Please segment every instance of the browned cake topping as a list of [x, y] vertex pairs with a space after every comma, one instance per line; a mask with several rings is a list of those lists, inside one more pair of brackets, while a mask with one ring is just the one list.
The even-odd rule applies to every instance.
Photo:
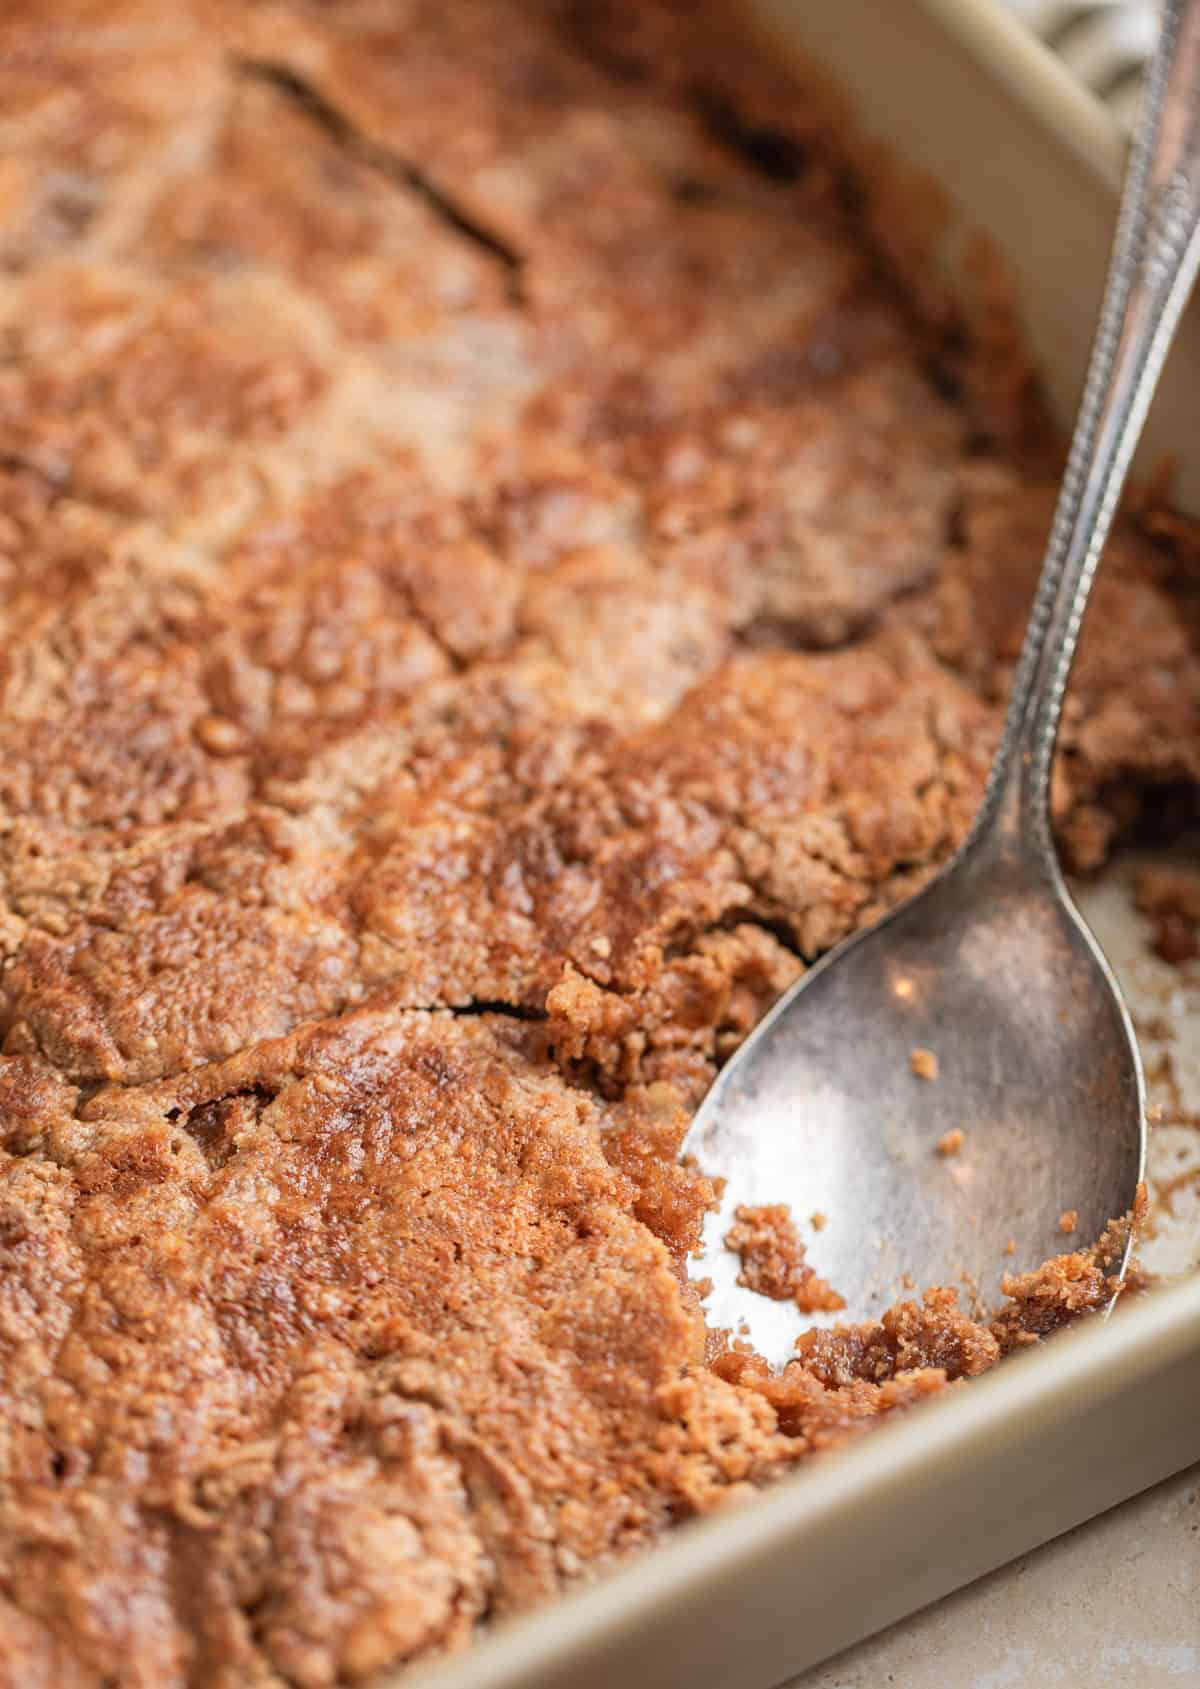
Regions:
[[[711, 1191], [675, 1152], [712, 1074], [806, 962], [922, 884], [963, 836], [981, 792], [1056, 480], [1011, 342], [980, 340], [971, 359], [920, 321], [879, 260], [908, 257], [903, 228], [876, 218], [873, 248], [821, 104], [739, 51], [740, 30], [702, 3], [385, 0], [9, 0], [0, 37], [0, 1684], [331, 1685], [462, 1645], [485, 1620], [524, 1608], [1105, 1299], [1102, 1262], [1083, 1251], [1009, 1284], [1010, 1307], [986, 1330], [937, 1289], [872, 1326], [810, 1336], [782, 1376], [731, 1350], [706, 1366], [706, 1331], [681, 1267]], [[1160, 519], [1157, 545], [1127, 521], [1113, 543], [1079, 662], [1054, 795], [1060, 842], [1074, 865], [1094, 865], [1157, 788], [1173, 793], [1200, 773], [1200, 684], [1189, 530]]]

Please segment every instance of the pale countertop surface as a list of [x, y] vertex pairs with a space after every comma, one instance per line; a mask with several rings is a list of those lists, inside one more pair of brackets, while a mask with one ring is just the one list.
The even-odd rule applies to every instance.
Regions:
[[1038, 1689], [1081, 1684], [1088, 1689], [1177, 1689], [1200, 1684], [1200, 1467], [1194, 1467], [793, 1680], [788, 1689], [940, 1689]]

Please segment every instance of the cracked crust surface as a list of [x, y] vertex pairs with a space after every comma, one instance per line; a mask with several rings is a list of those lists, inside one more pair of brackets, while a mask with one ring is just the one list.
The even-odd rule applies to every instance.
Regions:
[[[689, 1114], [720, 1064], [805, 963], [922, 883], [963, 836], [980, 793], [1049, 511], [1054, 462], [985, 427], [861, 228], [821, 104], [780, 88], [708, 6], [363, 0], [319, 4], [17, 0], [0, 24], [0, 1399], [0, 1684], [340, 1684], [464, 1644], [487, 1619], [528, 1606], [1087, 1309], [1107, 1293], [1086, 1252], [1012, 1282], [1013, 1307], [988, 1331], [937, 1291], [869, 1328], [816, 1336], [780, 1378], [733, 1352], [712, 1358], [682, 1270], [709, 1188], [674, 1160]], [[1096, 862], [1151, 789], [1196, 781], [1200, 695], [1185, 530], [1155, 546], [1127, 522], [1106, 565], [1077, 669], [1054, 800], [1061, 841], [1078, 866]]]

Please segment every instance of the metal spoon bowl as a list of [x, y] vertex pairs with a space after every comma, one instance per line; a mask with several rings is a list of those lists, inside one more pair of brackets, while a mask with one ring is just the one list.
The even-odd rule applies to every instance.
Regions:
[[[1143, 1075], [1132, 1025], [1104, 956], [1069, 898], [1056, 858], [1049, 822], [1050, 773], [1065, 691], [1087, 597], [1161, 368], [1200, 261], [1200, 0], [1169, 0], [1129, 167], [1102, 312], [1071, 453], [1003, 735], [975, 829], [950, 865], [915, 899], [823, 959], [785, 996], [718, 1077], [688, 1132], [682, 1152], [725, 1181], [719, 1210], [709, 1215], [692, 1276], [712, 1283], [705, 1308], [711, 1325], [744, 1330], [767, 1358], [782, 1363], [811, 1317], [738, 1284], [739, 1261], [722, 1245], [737, 1207], [788, 1203], [797, 1223], [817, 1211], [828, 1219], [810, 1250], [811, 1262], [846, 1300], [845, 1319], [870, 1318], [912, 1288], [965, 1281], [982, 1304], [994, 1303], [1001, 1276], [1093, 1239], [1134, 1202], [1145, 1154]], [[934, 1053], [937, 1078], [913, 1072], [916, 1050]], [[1077, 1221], [1068, 1239], [1059, 1220], [1073, 1210]], [[1125, 1269], [1127, 1250], [1111, 1267], [1116, 1279]]]
[[[700, 1273], [714, 1282], [705, 1308], [711, 1325], [737, 1328], [746, 1319], [755, 1346], [775, 1363], [786, 1361], [800, 1329], [821, 1321], [788, 1303], [768, 1301], [738, 1285], [739, 1260], [722, 1246], [737, 1206], [790, 1202], [803, 1236], [807, 1216], [817, 1210], [827, 1218], [808, 1250], [813, 1264], [847, 1301], [846, 1318], [875, 1318], [901, 1295], [934, 1283], [964, 1283], [968, 1296], [994, 1306], [1003, 1272], [1026, 1269], [1100, 1234], [1109, 1218], [1132, 1205], [1142, 1170], [1142, 1075], [1131, 1028], [1104, 958], [1060, 885], [1031, 881], [1021, 860], [980, 855], [815, 967], [773, 1013], [718, 1081], [687, 1140], [702, 1168], [729, 1170], [720, 1208], [708, 1217]], [[914, 1049], [934, 1052], [939, 1076], [927, 1081], [911, 1071]], [[960, 1130], [965, 1136], [956, 1154], [939, 1153], [939, 1139]], [[1069, 1209], [1077, 1216], [1070, 1238], [1059, 1225]]]

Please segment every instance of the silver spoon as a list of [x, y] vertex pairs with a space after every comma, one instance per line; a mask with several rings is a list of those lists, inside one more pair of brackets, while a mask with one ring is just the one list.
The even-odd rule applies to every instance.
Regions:
[[[966, 1281], [986, 1304], [994, 1303], [1000, 1277], [1094, 1238], [1133, 1203], [1145, 1154], [1143, 1073], [1131, 1023], [1105, 958], [1069, 897], [1057, 861], [1048, 818], [1050, 773], [1066, 685], [1090, 588], [1160, 371], [1200, 262], [1200, 0], [1168, 0], [1127, 173], [1106, 291], [1074, 438], [1002, 739], [975, 827], [955, 858], [919, 896], [824, 958], [780, 1001], [717, 1079], [688, 1132], [682, 1152], [726, 1182], [718, 1210], [709, 1215], [692, 1275], [713, 1282], [705, 1304], [710, 1325], [742, 1329], [773, 1363], [787, 1360], [798, 1332], [818, 1320], [738, 1285], [739, 1261], [723, 1244], [738, 1206], [788, 1203], [803, 1237], [814, 1211], [826, 1216], [825, 1227], [808, 1241], [810, 1262], [846, 1300], [842, 1319], [872, 1318], [912, 1287]], [[912, 1072], [913, 1051], [933, 1051], [939, 1076], [929, 1081]], [[938, 1156], [938, 1141], [956, 1128], [966, 1135], [957, 1155]], [[1068, 1209], [1078, 1216], [1070, 1242], [1058, 1224]]]

